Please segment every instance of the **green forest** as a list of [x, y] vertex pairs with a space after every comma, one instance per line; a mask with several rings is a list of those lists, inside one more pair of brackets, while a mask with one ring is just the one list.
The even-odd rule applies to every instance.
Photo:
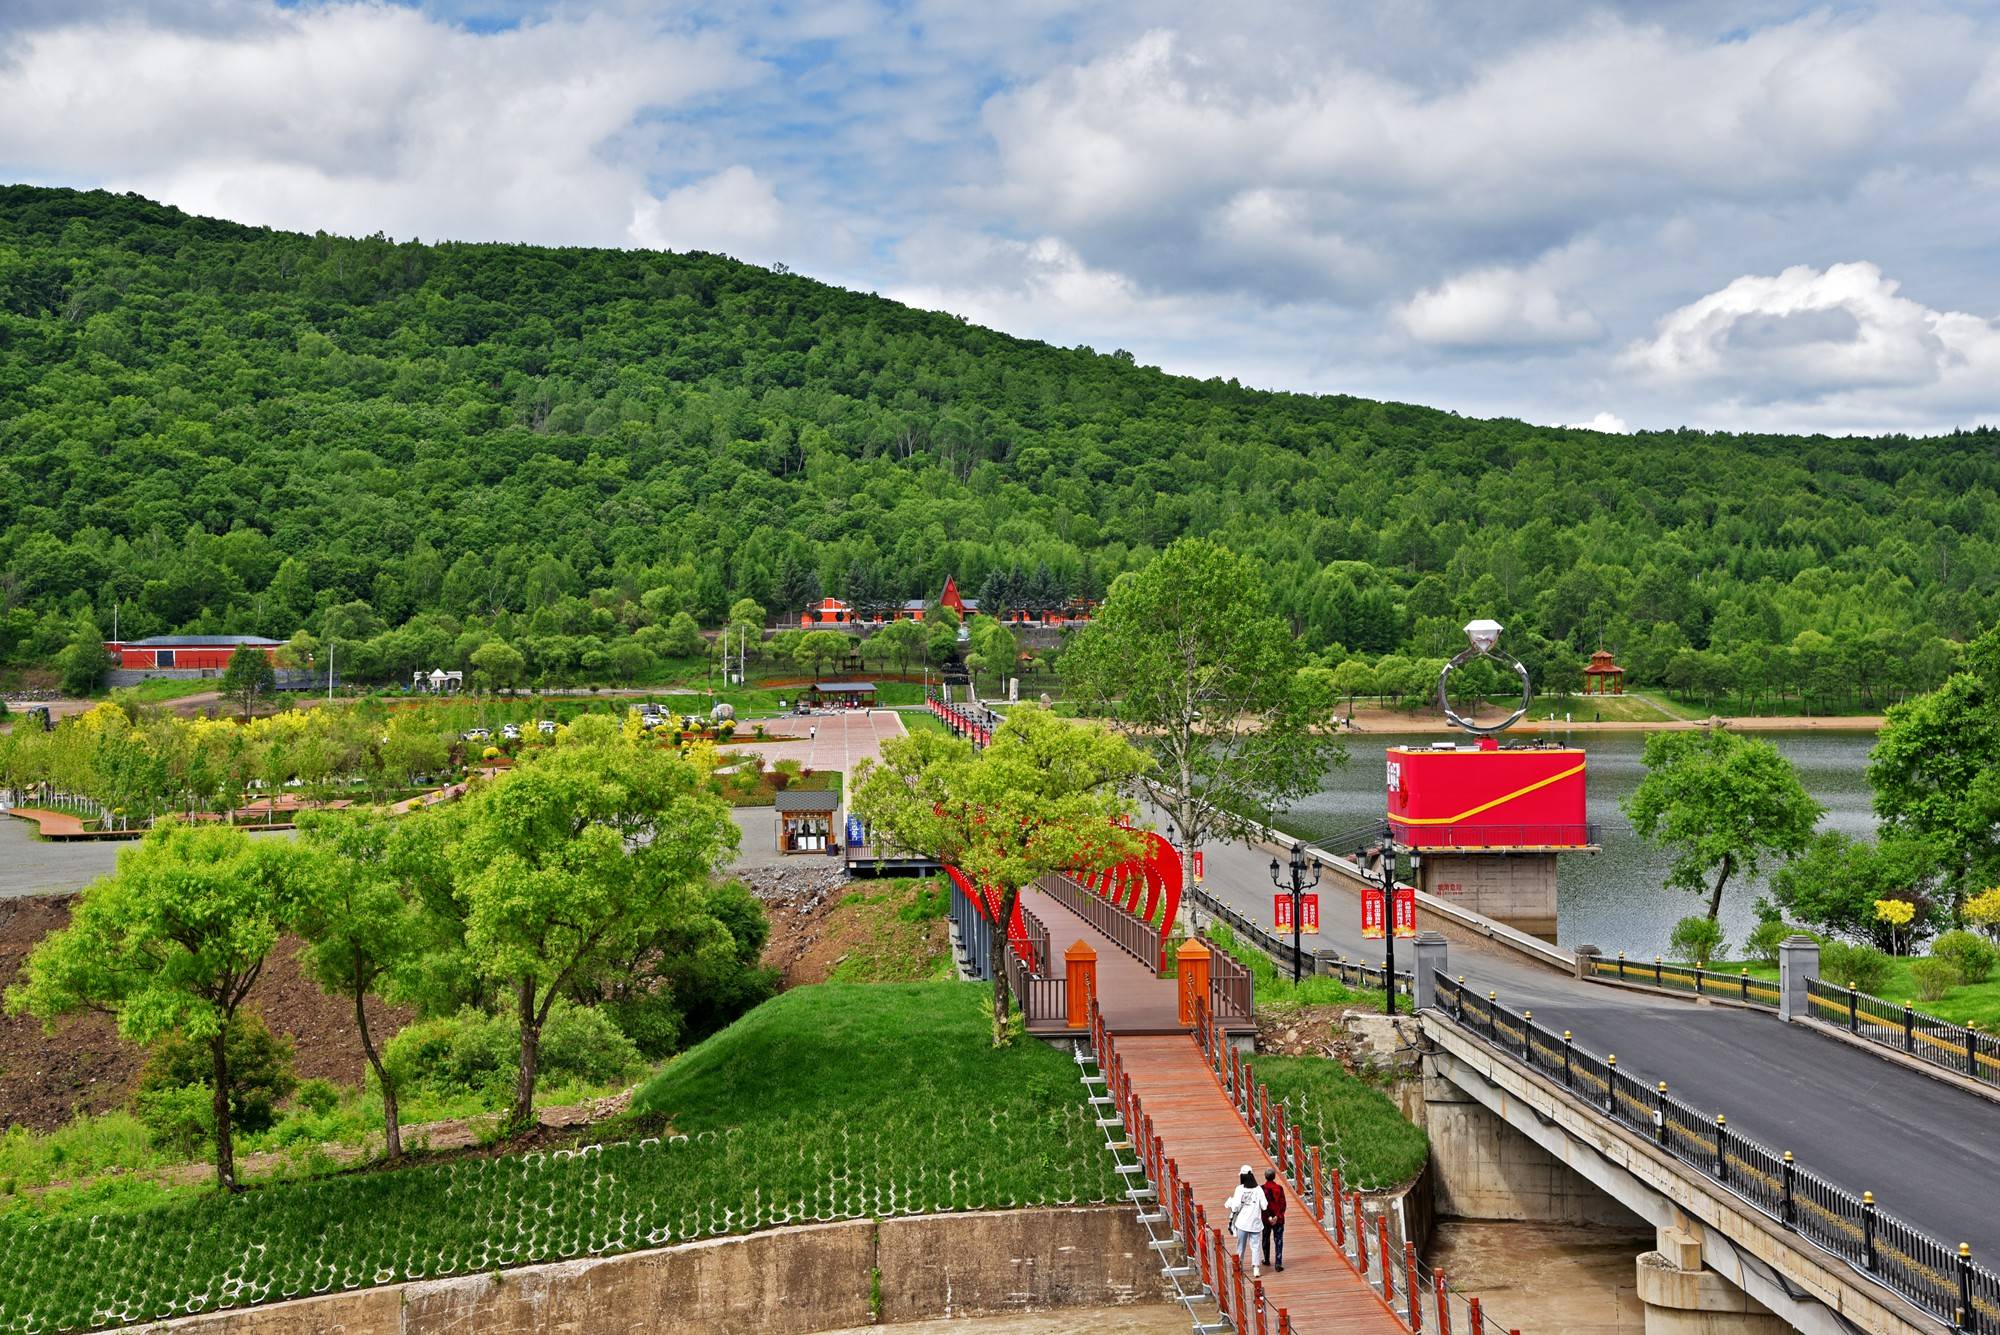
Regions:
[[0, 187], [0, 669], [40, 669], [117, 625], [126, 639], [167, 632], [331, 636], [345, 677], [399, 680], [417, 667], [466, 667], [494, 640], [519, 653], [522, 680], [549, 683], [642, 676], [680, 614], [711, 628], [749, 598], [778, 620], [827, 592], [868, 608], [936, 594], [947, 575], [1000, 604], [1049, 605], [1095, 596], [1179, 535], [1210, 535], [1255, 559], [1307, 648], [1325, 661], [1450, 653], [1469, 614], [1496, 615], [1546, 687], [1573, 687], [1582, 655], [1609, 646], [1638, 681], [1871, 708], [1943, 680], [1961, 643], [2000, 614], [1996, 432], [1877, 440], [1674, 432], [1607, 435], [1344, 397], [1271, 393], [1159, 373], [1124, 353], [1058, 348], [715, 255], [307, 236], [196, 218], [135, 196]]

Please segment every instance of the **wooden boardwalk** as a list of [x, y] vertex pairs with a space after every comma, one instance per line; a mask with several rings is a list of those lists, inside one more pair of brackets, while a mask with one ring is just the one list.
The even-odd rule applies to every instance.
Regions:
[[1065, 949], [1080, 939], [1097, 952], [1097, 1000], [1113, 1035], [1192, 1034], [1192, 1027], [1180, 1022], [1175, 981], [1162, 978], [1057, 899], [1034, 885], [1020, 891], [1021, 906], [1041, 920], [1048, 932], [1053, 967], [1059, 968]]
[[[1023, 904], [1048, 927], [1050, 954], [1057, 958], [1079, 938], [1097, 950], [1097, 998], [1103, 1031], [1116, 1055], [1117, 1071], [1157, 1140], [1157, 1154], [1130, 1122], [1123, 1132], [1156, 1167], [1172, 1160], [1178, 1180], [1192, 1188], [1192, 1203], [1205, 1209], [1211, 1226], [1223, 1223], [1222, 1208], [1244, 1164], [1250, 1164], [1261, 1184], [1265, 1170], [1278, 1168], [1238, 1112], [1210, 1067], [1191, 1027], [1180, 1023], [1176, 981], [1162, 978], [1052, 896], [1032, 887], [1022, 891]], [[1283, 1308], [1296, 1335], [1409, 1335], [1405, 1324], [1344, 1256], [1288, 1182], [1285, 1271], [1263, 1268], [1264, 1324], [1246, 1311], [1235, 1324], [1235, 1330], [1280, 1333], [1278, 1313]], [[1242, 1279], [1248, 1306], [1252, 1279], [1246, 1266]], [[1234, 1314], [1233, 1285], [1224, 1305]]]
[[[1243, 1164], [1250, 1164], [1261, 1182], [1266, 1169], [1277, 1167], [1235, 1111], [1191, 1036], [1115, 1036], [1117, 1054], [1166, 1157], [1171, 1158], [1213, 1227], [1223, 1220], [1222, 1208]], [[1310, 1214], [1305, 1202], [1287, 1185], [1286, 1270], [1265, 1267], [1261, 1276], [1271, 1331], [1277, 1331], [1276, 1311], [1286, 1309], [1293, 1329], [1302, 1335], [1407, 1335], [1401, 1320], [1345, 1259]]]

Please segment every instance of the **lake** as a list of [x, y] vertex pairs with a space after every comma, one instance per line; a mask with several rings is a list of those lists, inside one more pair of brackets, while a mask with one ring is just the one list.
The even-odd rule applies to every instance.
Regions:
[[[1643, 778], [1641, 756], [1646, 734], [1577, 732], [1569, 739], [1588, 752], [1588, 817], [1598, 827], [1603, 853], [1563, 855], [1559, 865], [1559, 944], [1569, 948], [1584, 942], [1646, 958], [1665, 951], [1669, 932], [1678, 918], [1705, 910], [1706, 898], [1664, 888], [1667, 855], [1639, 839], [1619, 806]], [[1806, 788], [1827, 810], [1819, 826], [1859, 837], [1872, 835], [1876, 827], [1866, 775], [1867, 755], [1876, 738], [1872, 732], [1763, 733], [1798, 769]], [[1368, 734], [1349, 737], [1349, 763], [1329, 773], [1325, 790], [1300, 803], [1279, 824], [1307, 838], [1323, 838], [1352, 829], [1384, 814], [1385, 749], [1398, 745], [1427, 746], [1439, 737]], [[1735, 877], [1725, 888], [1721, 919], [1731, 945], [1739, 947], [1756, 922], [1753, 904], [1766, 890], [1765, 881]]]

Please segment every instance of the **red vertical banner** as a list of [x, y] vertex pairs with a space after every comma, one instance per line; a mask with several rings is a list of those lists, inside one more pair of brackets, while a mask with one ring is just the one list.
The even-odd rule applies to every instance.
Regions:
[[1382, 894], [1372, 891], [1364, 891], [1359, 897], [1362, 913], [1362, 935], [1368, 939], [1380, 939], [1385, 935], [1386, 925], [1384, 921], [1384, 904]]
[[1285, 893], [1273, 895], [1275, 930], [1280, 933], [1292, 931], [1292, 908], [1290, 895]]
[[1192, 856], [1192, 862], [1193, 878], [1196, 885], [1200, 885], [1204, 878], [1204, 853], [1200, 850], [1195, 850]]
[[1301, 911], [1302, 933], [1308, 935], [1317, 935], [1320, 931], [1319, 906], [1318, 895], [1315, 893], [1303, 895], [1301, 899]]
[[1417, 935], [1417, 911], [1416, 888], [1411, 885], [1398, 885], [1395, 890], [1393, 907], [1394, 915], [1393, 931], [1396, 938], [1409, 938]]

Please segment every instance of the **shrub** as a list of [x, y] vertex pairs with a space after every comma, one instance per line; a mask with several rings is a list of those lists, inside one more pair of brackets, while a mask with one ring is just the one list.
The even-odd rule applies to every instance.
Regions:
[[1709, 962], [1723, 953], [1726, 944], [1722, 930], [1717, 922], [1703, 915], [1693, 915], [1683, 918], [1676, 923], [1670, 935], [1669, 948], [1675, 958], [1693, 963], [1697, 968], [1705, 968]]
[[[134, 1108], [162, 1147], [191, 1152], [213, 1136], [211, 1056], [207, 1043], [194, 1041], [177, 1032], [156, 1043], [135, 1090]], [[231, 1121], [238, 1134], [248, 1135], [267, 1130], [276, 1122], [277, 1106], [297, 1085], [290, 1071], [291, 1044], [272, 1034], [257, 1016], [240, 1012], [230, 1026], [226, 1045], [234, 1087], [230, 1094]]]
[[1918, 999], [1928, 1002], [1939, 1001], [1962, 980], [1958, 966], [1949, 959], [1933, 957], [1913, 961], [1908, 968]]
[[1893, 968], [1891, 958], [1877, 947], [1829, 941], [1821, 947], [1821, 975], [1836, 985], [1866, 992], [1879, 992], [1890, 976]]
[[1931, 954], [1934, 958], [1950, 961], [1958, 970], [1964, 982], [1972, 984], [1985, 983], [2000, 958], [2000, 950], [1983, 938], [1973, 933], [1961, 930], [1943, 933], [1932, 945]]
[[[469, 1007], [454, 1016], [410, 1024], [396, 1034], [384, 1048], [384, 1064], [402, 1085], [443, 1093], [503, 1094], [512, 1087], [518, 1070], [519, 1024], [513, 1013], [489, 1014]], [[645, 1064], [639, 1050], [610, 1017], [596, 1009], [557, 1002], [544, 1026], [539, 1054], [540, 1076], [545, 1083], [611, 1083], [637, 1073]]]
[[670, 988], [663, 986], [603, 1003], [601, 1010], [632, 1043], [643, 1058], [649, 1061], [659, 1061], [679, 1049], [685, 1029], [685, 1019]]
[[341, 1094], [339, 1087], [332, 1082], [323, 1079], [313, 1078], [301, 1082], [295, 1095], [298, 1106], [316, 1115], [323, 1115], [330, 1112], [339, 1105]]
[[1794, 935], [1802, 935], [1817, 941], [1824, 941], [1819, 935], [1804, 927], [1777, 919], [1768, 919], [1759, 923], [1746, 939], [1745, 948], [1750, 956], [1768, 965], [1778, 963], [1782, 943]]
[[2000, 940], [2000, 887], [1993, 887], [1973, 896], [1966, 901], [1963, 909], [1966, 920], [1975, 924], [1996, 940]]

